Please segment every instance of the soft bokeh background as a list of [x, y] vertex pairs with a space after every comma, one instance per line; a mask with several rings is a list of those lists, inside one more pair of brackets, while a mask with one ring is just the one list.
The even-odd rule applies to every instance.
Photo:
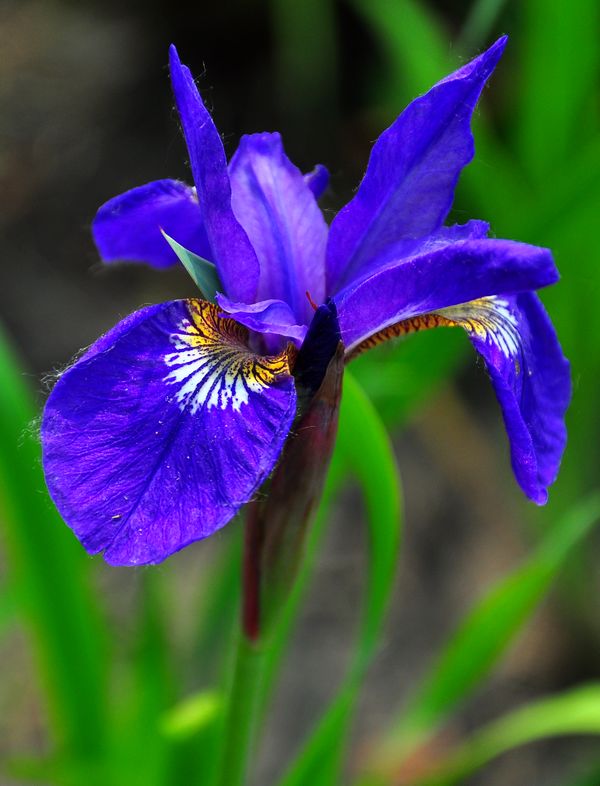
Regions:
[[[575, 396], [568, 418], [570, 440], [562, 472], [544, 511], [524, 501], [511, 474], [500, 414], [485, 376], [462, 335], [438, 330], [377, 351], [356, 363], [356, 373], [393, 435], [405, 490], [406, 523], [399, 578], [383, 643], [364, 686], [350, 762], [358, 762], [398, 710], [466, 611], [495, 581], [514, 568], [561, 517], [598, 485], [600, 332], [600, 137], [599, 133], [600, 13], [597, 0], [545, 0], [477, 2], [378, 0], [234, 0], [218, 3], [5, 0], [0, 6], [0, 193], [3, 260], [0, 270], [0, 316], [25, 382], [41, 407], [53, 372], [133, 308], [190, 294], [190, 283], [182, 269], [159, 274], [141, 266], [101, 268], [88, 229], [98, 204], [126, 189], [160, 177], [190, 178], [167, 77], [167, 46], [173, 41], [196, 76], [231, 155], [241, 133], [280, 129], [290, 158], [305, 171], [323, 161], [333, 175], [323, 206], [330, 214], [347, 201], [363, 173], [371, 143], [409, 100], [506, 31], [511, 42], [483, 98], [476, 122], [477, 157], [460, 182], [453, 219], [488, 219], [496, 235], [553, 247], [564, 280], [544, 296], [574, 370]], [[155, 778], [168, 756], [149, 743], [143, 731], [181, 698], [209, 686], [223, 664], [219, 634], [228, 627], [236, 597], [220, 573], [235, 536], [227, 531], [176, 556], [158, 569], [112, 569], [86, 556], [50, 511], [25, 425], [34, 432], [33, 411], [15, 387], [16, 413], [4, 406], [0, 438], [9, 453], [19, 435], [20, 460], [32, 468], [31, 477], [16, 479], [9, 459], [0, 483], [0, 744], [0, 783], [15, 783], [20, 772], [36, 783], [61, 782], [24, 760], [47, 755], [69, 733], [84, 752], [98, 744], [104, 722], [93, 712], [65, 732], [64, 686], [116, 703], [139, 736], [137, 755]], [[397, 776], [396, 783], [412, 783], [444, 745], [525, 701], [600, 678], [600, 541], [594, 531], [571, 554], [552, 591], [492, 673], [433, 740]], [[349, 486], [337, 504], [267, 724], [255, 784], [272, 784], [324, 705], [348, 659], [362, 587], [364, 530], [358, 493]], [[589, 785], [600, 783], [598, 739], [571, 737], [507, 753], [464, 783], [510, 786], [572, 784], [591, 767]], [[67, 637], [89, 649], [80, 671], [63, 657]], [[19, 483], [26, 526], [22, 526], [6, 487]], [[90, 634], [88, 599], [107, 627]], [[173, 769], [170, 783], [188, 783], [185, 769]]]

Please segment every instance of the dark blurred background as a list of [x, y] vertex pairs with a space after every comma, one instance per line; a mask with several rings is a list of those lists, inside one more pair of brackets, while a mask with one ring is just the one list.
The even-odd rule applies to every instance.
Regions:
[[[281, 130], [288, 155], [303, 171], [325, 162], [333, 177], [322, 206], [331, 213], [347, 201], [363, 173], [372, 141], [412, 96], [446, 73], [419, 40], [396, 58], [363, 2], [234, 0], [213, 3], [5, 0], [0, 5], [0, 194], [3, 259], [0, 271], [0, 315], [41, 404], [47, 390], [43, 380], [122, 317], [141, 305], [190, 294], [190, 283], [182, 269], [159, 274], [141, 266], [101, 267], [88, 230], [98, 205], [125, 189], [162, 177], [190, 178], [167, 75], [167, 46], [173, 41], [198, 80], [231, 155], [242, 132]], [[426, 395], [413, 397], [406, 426], [395, 437], [406, 495], [406, 531], [400, 579], [384, 646], [365, 689], [356, 739], [374, 734], [408, 692], [463, 613], [490, 583], [519, 562], [544, 526], [544, 513], [532, 512], [512, 478], [500, 415], [484, 373], [459, 338], [441, 339], [455, 361], [443, 382], [427, 380]], [[548, 157], [563, 168], [524, 165], [519, 111], [514, 102], [522, 74], [537, 69], [535, 57], [548, 58], [548, 80], [553, 78], [554, 54], [527, 45], [541, 3], [496, 2], [487, 20], [474, 24], [470, 2], [415, 2], [446, 39], [444, 55], [454, 68], [506, 31], [512, 37], [506, 54], [483, 97], [486, 140], [492, 133], [523, 184], [523, 200], [512, 206], [496, 191], [501, 217], [479, 195], [475, 178], [459, 193], [456, 217], [487, 218], [499, 236], [510, 236], [554, 188], [564, 188], [566, 205], [555, 207], [558, 222], [589, 185], [599, 156], [580, 161], [581, 187], [564, 181], [570, 165], [566, 147]], [[358, 501], [349, 490], [338, 508], [269, 724], [257, 784], [269, 783], [327, 698], [343, 664], [355, 628], [364, 546]], [[600, 675], [598, 540], [591, 540], [484, 689], [469, 703], [449, 732], [457, 736], [523, 701]], [[556, 254], [566, 288], [547, 302], [571, 357], [581, 346], [579, 329], [592, 348], [599, 344], [593, 298], [599, 294], [596, 187], [586, 203], [586, 224], [571, 223]], [[2, 663], [0, 682], [0, 755], [44, 750], [46, 733], [26, 641], [17, 624], [0, 643]], [[521, 786], [558, 784], [596, 749], [589, 740], [569, 739], [525, 748], [500, 758], [469, 784]], [[575, 363], [575, 385], [588, 389], [573, 412], [576, 445], [588, 443], [585, 455], [572, 456], [556, 506], [559, 511], [598, 479], [597, 350], [586, 366]], [[98, 567], [96, 581], [124, 660], [135, 650], [135, 601], [144, 573]], [[184, 640], [193, 608], [188, 597], [213, 555], [212, 544], [197, 544], [158, 569], [168, 592], [174, 636]], [[598, 137], [598, 73], [594, 70], [593, 93], [582, 96], [578, 108], [589, 126], [577, 122], [572, 148]], [[587, 42], [598, 20], [592, 4], [572, 2], [574, 19], [549, 18], [559, 35], [563, 21], [574, 29], [566, 45], [578, 40], [577, 24]], [[552, 245], [555, 226], [552, 207], [518, 239]], [[483, 142], [479, 178], [502, 183], [510, 176]], [[401, 1], [378, 3], [394, 18], [410, 12]], [[394, 379], [399, 390], [416, 384], [409, 362], [406, 377]], [[561, 84], [537, 100], [561, 103]], [[426, 367], [431, 343], [427, 337], [417, 346]], [[382, 412], [389, 413], [391, 390], [383, 393]], [[369, 390], [370, 365], [361, 370]], [[556, 53], [562, 68], [570, 53]]]

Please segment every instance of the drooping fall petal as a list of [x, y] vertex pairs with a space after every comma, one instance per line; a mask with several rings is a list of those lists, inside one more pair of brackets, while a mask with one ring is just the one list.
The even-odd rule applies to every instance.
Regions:
[[537, 504], [545, 504], [548, 496], [547, 488], [556, 478], [566, 442], [565, 413], [571, 398], [570, 366], [564, 357], [551, 322], [537, 295], [531, 291], [519, 294], [493, 297], [442, 310], [440, 316], [455, 322], [466, 330], [473, 346], [483, 358], [501, 408], [509, 440], [513, 471], [524, 493]]
[[229, 319], [220, 318], [218, 306], [198, 300], [186, 300], [148, 307], [124, 320], [98, 342], [60, 377], [47, 403], [42, 426], [43, 460], [49, 492], [63, 517], [90, 553], [103, 552], [108, 563], [123, 565], [155, 564], [192, 542], [208, 536], [228, 522], [268, 476], [278, 458], [295, 415], [296, 396], [287, 353], [269, 357], [258, 356], [248, 349], [246, 330]]
[[371, 336], [407, 318], [501, 292], [510, 293], [539, 288], [557, 282], [558, 274], [550, 252], [546, 249], [513, 241], [490, 239], [478, 239], [453, 242], [433, 246], [432, 250], [395, 261], [394, 247], [389, 248], [377, 272], [366, 278], [352, 283], [334, 297], [338, 308], [343, 340], [349, 352]]

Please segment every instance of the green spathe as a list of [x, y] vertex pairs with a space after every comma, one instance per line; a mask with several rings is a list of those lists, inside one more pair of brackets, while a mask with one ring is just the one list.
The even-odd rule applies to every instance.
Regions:
[[207, 260], [186, 249], [162, 230], [162, 234], [178, 257], [193, 280], [200, 290], [204, 298], [215, 304], [215, 295], [217, 291], [223, 291], [223, 286], [219, 278], [215, 265]]

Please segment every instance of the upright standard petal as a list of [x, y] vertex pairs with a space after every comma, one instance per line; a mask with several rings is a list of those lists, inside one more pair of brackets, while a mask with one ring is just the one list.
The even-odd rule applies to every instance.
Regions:
[[[173, 89], [190, 157], [190, 161], [211, 252], [207, 257], [214, 262], [229, 297], [244, 302], [254, 302], [260, 272], [256, 255], [245, 232], [236, 219], [231, 206], [231, 192], [225, 153], [220, 137], [210, 115], [204, 105], [188, 68], [181, 64], [175, 46], [170, 47], [170, 70]], [[177, 237], [168, 232], [173, 237], [185, 246]]]
[[277, 299], [287, 302], [295, 315], [297, 324], [308, 324], [312, 316], [312, 308], [306, 295], [307, 291], [317, 304], [323, 303], [325, 295], [325, 248], [327, 240], [327, 226], [312, 191], [301, 172], [286, 157], [279, 133], [263, 133], [243, 137], [230, 165], [233, 211], [248, 235], [257, 254], [260, 266], [260, 277], [257, 300]]
[[558, 274], [550, 252], [546, 249], [514, 241], [490, 239], [476, 239], [448, 243], [408, 258], [393, 262], [394, 248], [384, 255], [376, 273], [345, 288], [335, 296], [343, 340], [350, 354], [361, 348], [362, 342], [378, 343], [379, 338], [376, 334], [389, 328], [393, 337], [395, 324], [405, 319], [501, 292], [512, 293], [540, 288], [556, 282]]
[[513, 471], [524, 493], [537, 504], [545, 504], [548, 496], [547, 488], [556, 479], [566, 442], [565, 414], [571, 398], [571, 385], [569, 365], [563, 354], [550, 319], [536, 294], [531, 291], [514, 295], [503, 295], [479, 300], [443, 310], [437, 315], [450, 324], [459, 325], [465, 329], [474, 347], [483, 358], [500, 405], [509, 439]]
[[474, 146], [470, 126], [471, 115], [484, 85], [502, 54], [507, 39], [503, 37], [484, 53], [434, 86], [429, 92], [413, 101], [379, 138], [373, 148], [366, 173], [355, 197], [341, 210], [332, 223], [327, 252], [327, 293], [332, 295], [352, 278], [363, 274], [370, 262], [387, 245], [403, 238], [417, 238], [429, 234], [443, 224], [452, 203], [455, 186], [461, 170], [473, 158]]
[[62, 516], [90, 553], [102, 552], [110, 564], [129, 565], [157, 563], [188, 544], [208, 536], [228, 522], [264, 481], [276, 462], [295, 416], [296, 396], [287, 353], [269, 357], [257, 356], [247, 348], [247, 331], [229, 318], [219, 318], [219, 308], [204, 301], [187, 299], [150, 307], [130, 316], [97, 343], [60, 378], [47, 403], [42, 426], [43, 460], [49, 491]]
[[155, 267], [164, 268], [177, 264], [178, 259], [161, 234], [161, 229], [198, 255], [205, 256], [211, 254], [204, 228], [202, 216], [195, 190], [180, 181], [166, 179], [153, 182], [130, 190], [110, 200], [100, 207], [92, 225], [93, 237], [103, 262], [125, 261], [146, 263]]

